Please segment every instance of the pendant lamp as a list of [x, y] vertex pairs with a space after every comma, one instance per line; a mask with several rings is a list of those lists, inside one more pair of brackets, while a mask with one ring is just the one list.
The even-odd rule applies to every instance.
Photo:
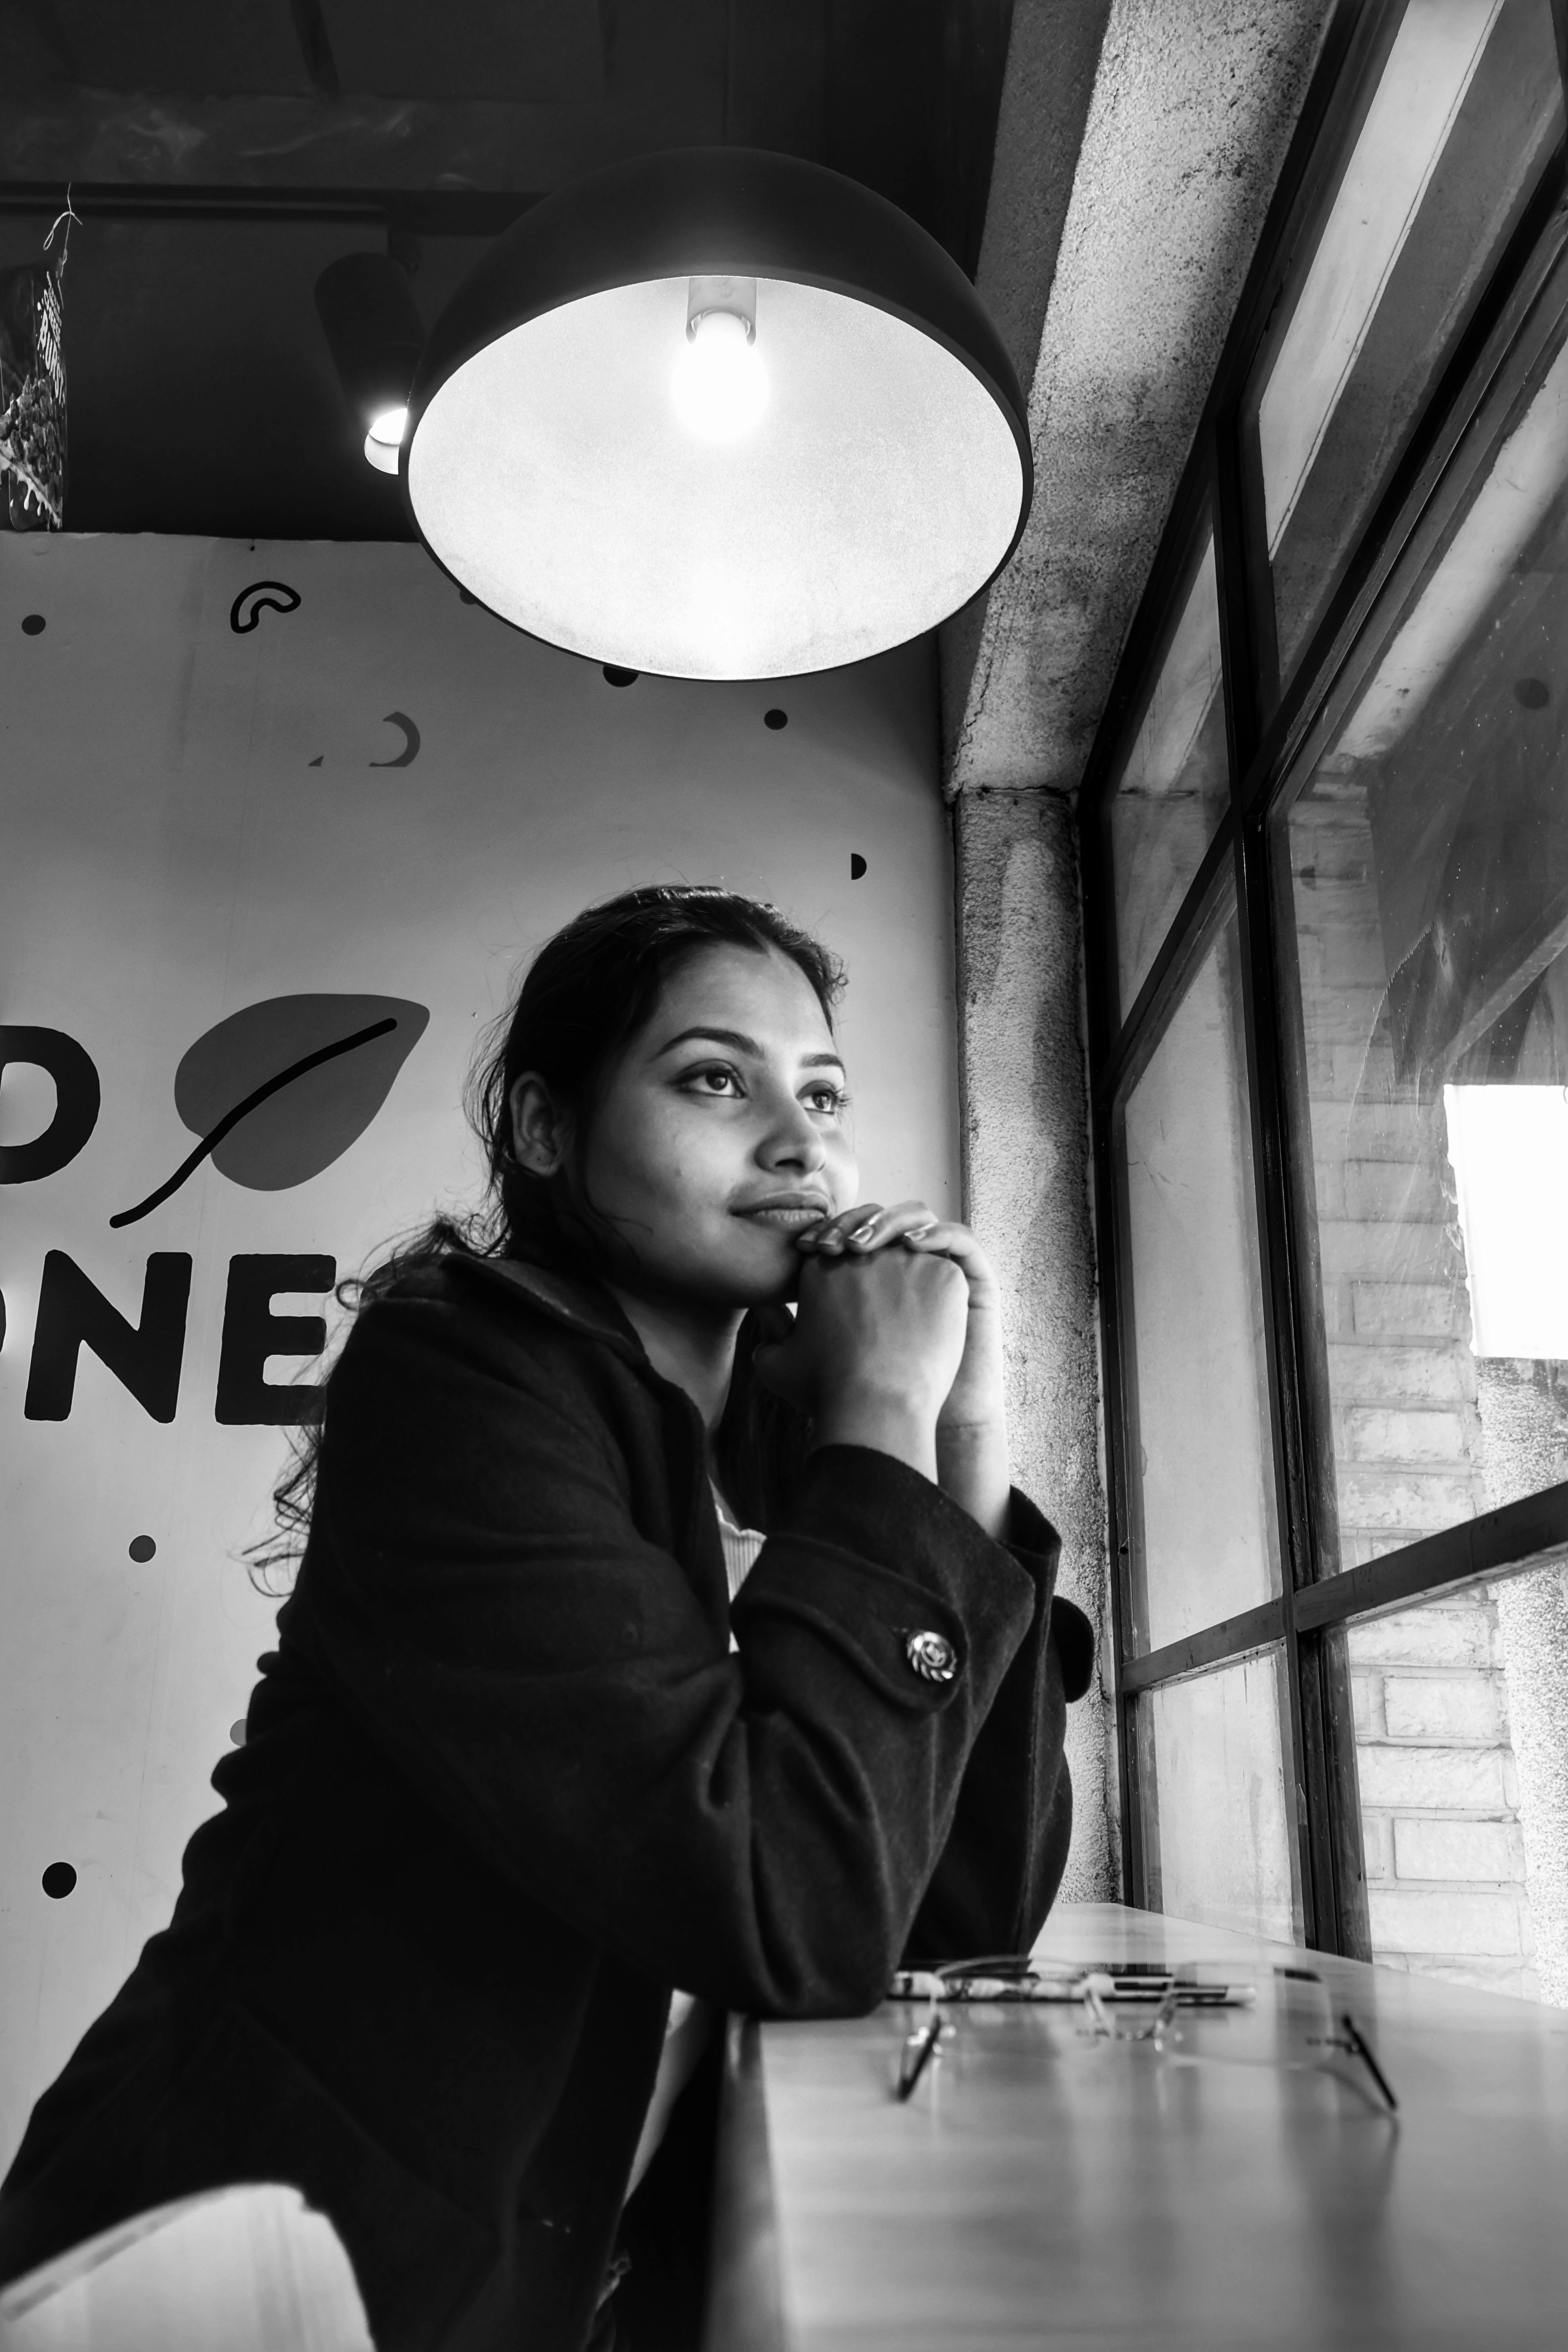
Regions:
[[1012, 554], [1027, 514], [1033, 474], [1023, 400], [1008, 357], [971, 283], [944, 250], [897, 208], [839, 173], [773, 152], [725, 148], [658, 152], [605, 171], [536, 205], [482, 257], [433, 329], [412, 388], [399, 467], [409, 514], [428, 551], [471, 596], [521, 629], [609, 666], [691, 678], [736, 679], [811, 672], [872, 656], [930, 629], [982, 589]]

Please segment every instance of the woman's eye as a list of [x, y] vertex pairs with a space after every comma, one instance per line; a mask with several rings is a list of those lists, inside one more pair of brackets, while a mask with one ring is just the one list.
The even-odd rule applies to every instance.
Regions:
[[833, 1116], [842, 1114], [847, 1107], [848, 1097], [842, 1089], [826, 1083], [809, 1088], [806, 1098], [810, 1108], [822, 1114]]
[[722, 1066], [717, 1066], [692, 1073], [689, 1080], [700, 1091], [718, 1096], [734, 1096], [740, 1093], [739, 1080], [734, 1071]]

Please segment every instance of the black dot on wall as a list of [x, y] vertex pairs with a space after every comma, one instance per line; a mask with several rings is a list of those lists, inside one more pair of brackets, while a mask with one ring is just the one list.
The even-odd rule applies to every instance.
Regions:
[[634, 669], [605, 663], [603, 667], [603, 676], [613, 688], [625, 688], [637, 681], [640, 674]]
[[41, 1884], [46, 1895], [55, 1900], [63, 1899], [72, 1892], [77, 1883], [77, 1871], [68, 1863], [56, 1862], [47, 1866], [42, 1874]]
[[1526, 709], [1539, 709], [1547, 706], [1551, 698], [1550, 688], [1545, 681], [1536, 677], [1523, 677], [1515, 681], [1513, 689], [1516, 700]]
[[788, 721], [787, 713], [781, 709], [773, 708], [765, 712], [763, 723], [769, 730], [776, 731], [787, 727]]
[[237, 1747], [245, 1744], [247, 1733], [246, 1720], [241, 1718], [230, 1725], [229, 1735], [230, 1743]]
[[45, 616], [37, 613], [25, 615], [20, 623], [23, 632], [30, 635], [37, 635], [44, 632], [47, 625]]
[[132, 1561], [142, 1564], [151, 1560], [156, 1553], [156, 1543], [150, 1535], [142, 1534], [133, 1538], [128, 1547], [129, 1557]]
[[459, 587], [458, 591], [460, 601], [468, 604], [477, 604], [479, 601], [475, 594], [464, 588]]
[[858, 853], [852, 853], [850, 858], [850, 877], [852, 880], [858, 880], [863, 877], [868, 870], [866, 858]]

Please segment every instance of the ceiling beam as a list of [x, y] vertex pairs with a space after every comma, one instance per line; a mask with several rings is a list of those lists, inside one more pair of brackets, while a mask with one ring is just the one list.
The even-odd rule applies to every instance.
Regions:
[[497, 235], [540, 200], [536, 192], [460, 189], [415, 189], [73, 181], [0, 181], [0, 215], [53, 216], [65, 210], [68, 199], [83, 220], [365, 222], [419, 235], [467, 236]]

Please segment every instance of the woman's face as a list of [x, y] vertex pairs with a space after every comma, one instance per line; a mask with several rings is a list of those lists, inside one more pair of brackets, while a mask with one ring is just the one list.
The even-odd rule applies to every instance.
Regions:
[[626, 1269], [616, 1266], [616, 1283], [650, 1297], [733, 1308], [776, 1301], [792, 1295], [801, 1265], [793, 1235], [855, 1200], [858, 1171], [847, 1129], [844, 1068], [814, 989], [797, 965], [778, 951], [717, 944], [691, 951], [668, 978], [652, 1017], [621, 1052], [594, 1108], [580, 1169], [588, 1198], [629, 1247]]

